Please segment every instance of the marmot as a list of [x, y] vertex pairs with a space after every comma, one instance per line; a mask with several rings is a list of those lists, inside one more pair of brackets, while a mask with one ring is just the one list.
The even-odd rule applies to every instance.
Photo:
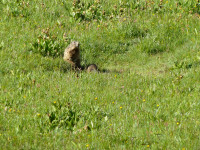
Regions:
[[87, 72], [94, 72], [98, 71], [98, 69], [96, 65], [94, 64], [92, 64], [87, 67]]
[[[81, 66], [80, 61], [80, 57], [79, 42], [75, 41], [73, 41], [65, 50], [63, 59], [65, 59], [63, 60], [71, 64], [73, 69], [78, 70], [82, 70], [85, 68]], [[88, 71], [86, 72], [91, 72], [98, 71], [98, 69], [96, 65], [94, 64], [89, 65], [86, 69]]]
[[65, 50], [63, 59], [72, 65], [73, 69], [81, 69], [80, 60], [80, 53], [79, 46], [79, 42], [75, 41], [73, 41]]

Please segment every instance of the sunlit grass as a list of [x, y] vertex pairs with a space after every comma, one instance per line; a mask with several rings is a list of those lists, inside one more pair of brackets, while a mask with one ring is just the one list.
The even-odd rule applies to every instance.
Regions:
[[[123, 1], [113, 0], [108, 2], [96, 1], [92, 7], [93, 1], [82, 1], [86, 5], [80, 10], [73, 6], [73, 2], [61, 0], [49, 1], [15, 1], [2, 0], [0, 4], [0, 85], [0, 149], [182, 149], [196, 149], [200, 148], [199, 139], [199, 127], [200, 123], [199, 98], [200, 85], [199, 74], [200, 57], [199, 36], [200, 27], [199, 18], [199, 4], [195, 1], [155, 1]], [[97, 64], [100, 73], [73, 72], [68, 64], [61, 59], [65, 47], [73, 40], [80, 41], [82, 65], [86, 66], [93, 63]], [[78, 16], [83, 13], [87, 13], [86, 16]], [[72, 13], [79, 13], [75, 18]], [[38, 46], [34, 47], [35, 42]]]

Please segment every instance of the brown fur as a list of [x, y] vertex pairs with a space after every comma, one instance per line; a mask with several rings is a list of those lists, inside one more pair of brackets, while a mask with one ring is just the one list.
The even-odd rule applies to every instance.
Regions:
[[63, 59], [65, 59], [63, 60], [71, 64], [74, 69], [81, 69], [80, 60], [80, 53], [79, 46], [79, 42], [75, 41], [73, 41], [65, 50]]
[[[85, 67], [81, 67], [80, 61], [80, 57], [79, 42], [75, 41], [73, 41], [65, 50], [63, 59], [65, 59], [63, 60], [71, 64], [72, 68], [76, 70], [83, 70], [84, 68]], [[86, 69], [87, 71], [88, 72], [94, 72], [98, 71], [98, 69], [96, 65], [94, 64], [89, 65]]]
[[98, 71], [98, 69], [96, 65], [94, 64], [90, 65], [87, 67], [87, 72], [94, 72]]

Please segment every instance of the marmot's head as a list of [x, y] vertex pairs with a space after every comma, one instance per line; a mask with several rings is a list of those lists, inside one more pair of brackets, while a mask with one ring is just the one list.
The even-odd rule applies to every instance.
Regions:
[[87, 72], [97, 72], [98, 70], [97, 66], [94, 64], [92, 64], [87, 67]]
[[78, 43], [80, 42], [74, 41], [68, 46], [70, 49], [74, 49], [79, 48], [80, 44]]

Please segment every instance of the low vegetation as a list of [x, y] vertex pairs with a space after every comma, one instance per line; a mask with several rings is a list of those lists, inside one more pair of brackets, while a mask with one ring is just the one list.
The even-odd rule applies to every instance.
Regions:
[[[65, 0], [0, 0], [0, 92], [0, 149], [178, 149], [182, 150], [199, 149], [200, 145], [199, 137], [200, 131], [200, 103], [199, 98], [200, 94], [200, 82], [199, 78], [200, 70], [200, 2], [196, 0], [170, 0], [139, 0], [112, 0], [108, 1], [100, 0], [75, 0], [71, 1]], [[96, 64], [100, 70], [100, 73], [73, 72], [69, 64], [62, 60], [64, 49], [73, 41], [80, 41], [81, 65]]]

